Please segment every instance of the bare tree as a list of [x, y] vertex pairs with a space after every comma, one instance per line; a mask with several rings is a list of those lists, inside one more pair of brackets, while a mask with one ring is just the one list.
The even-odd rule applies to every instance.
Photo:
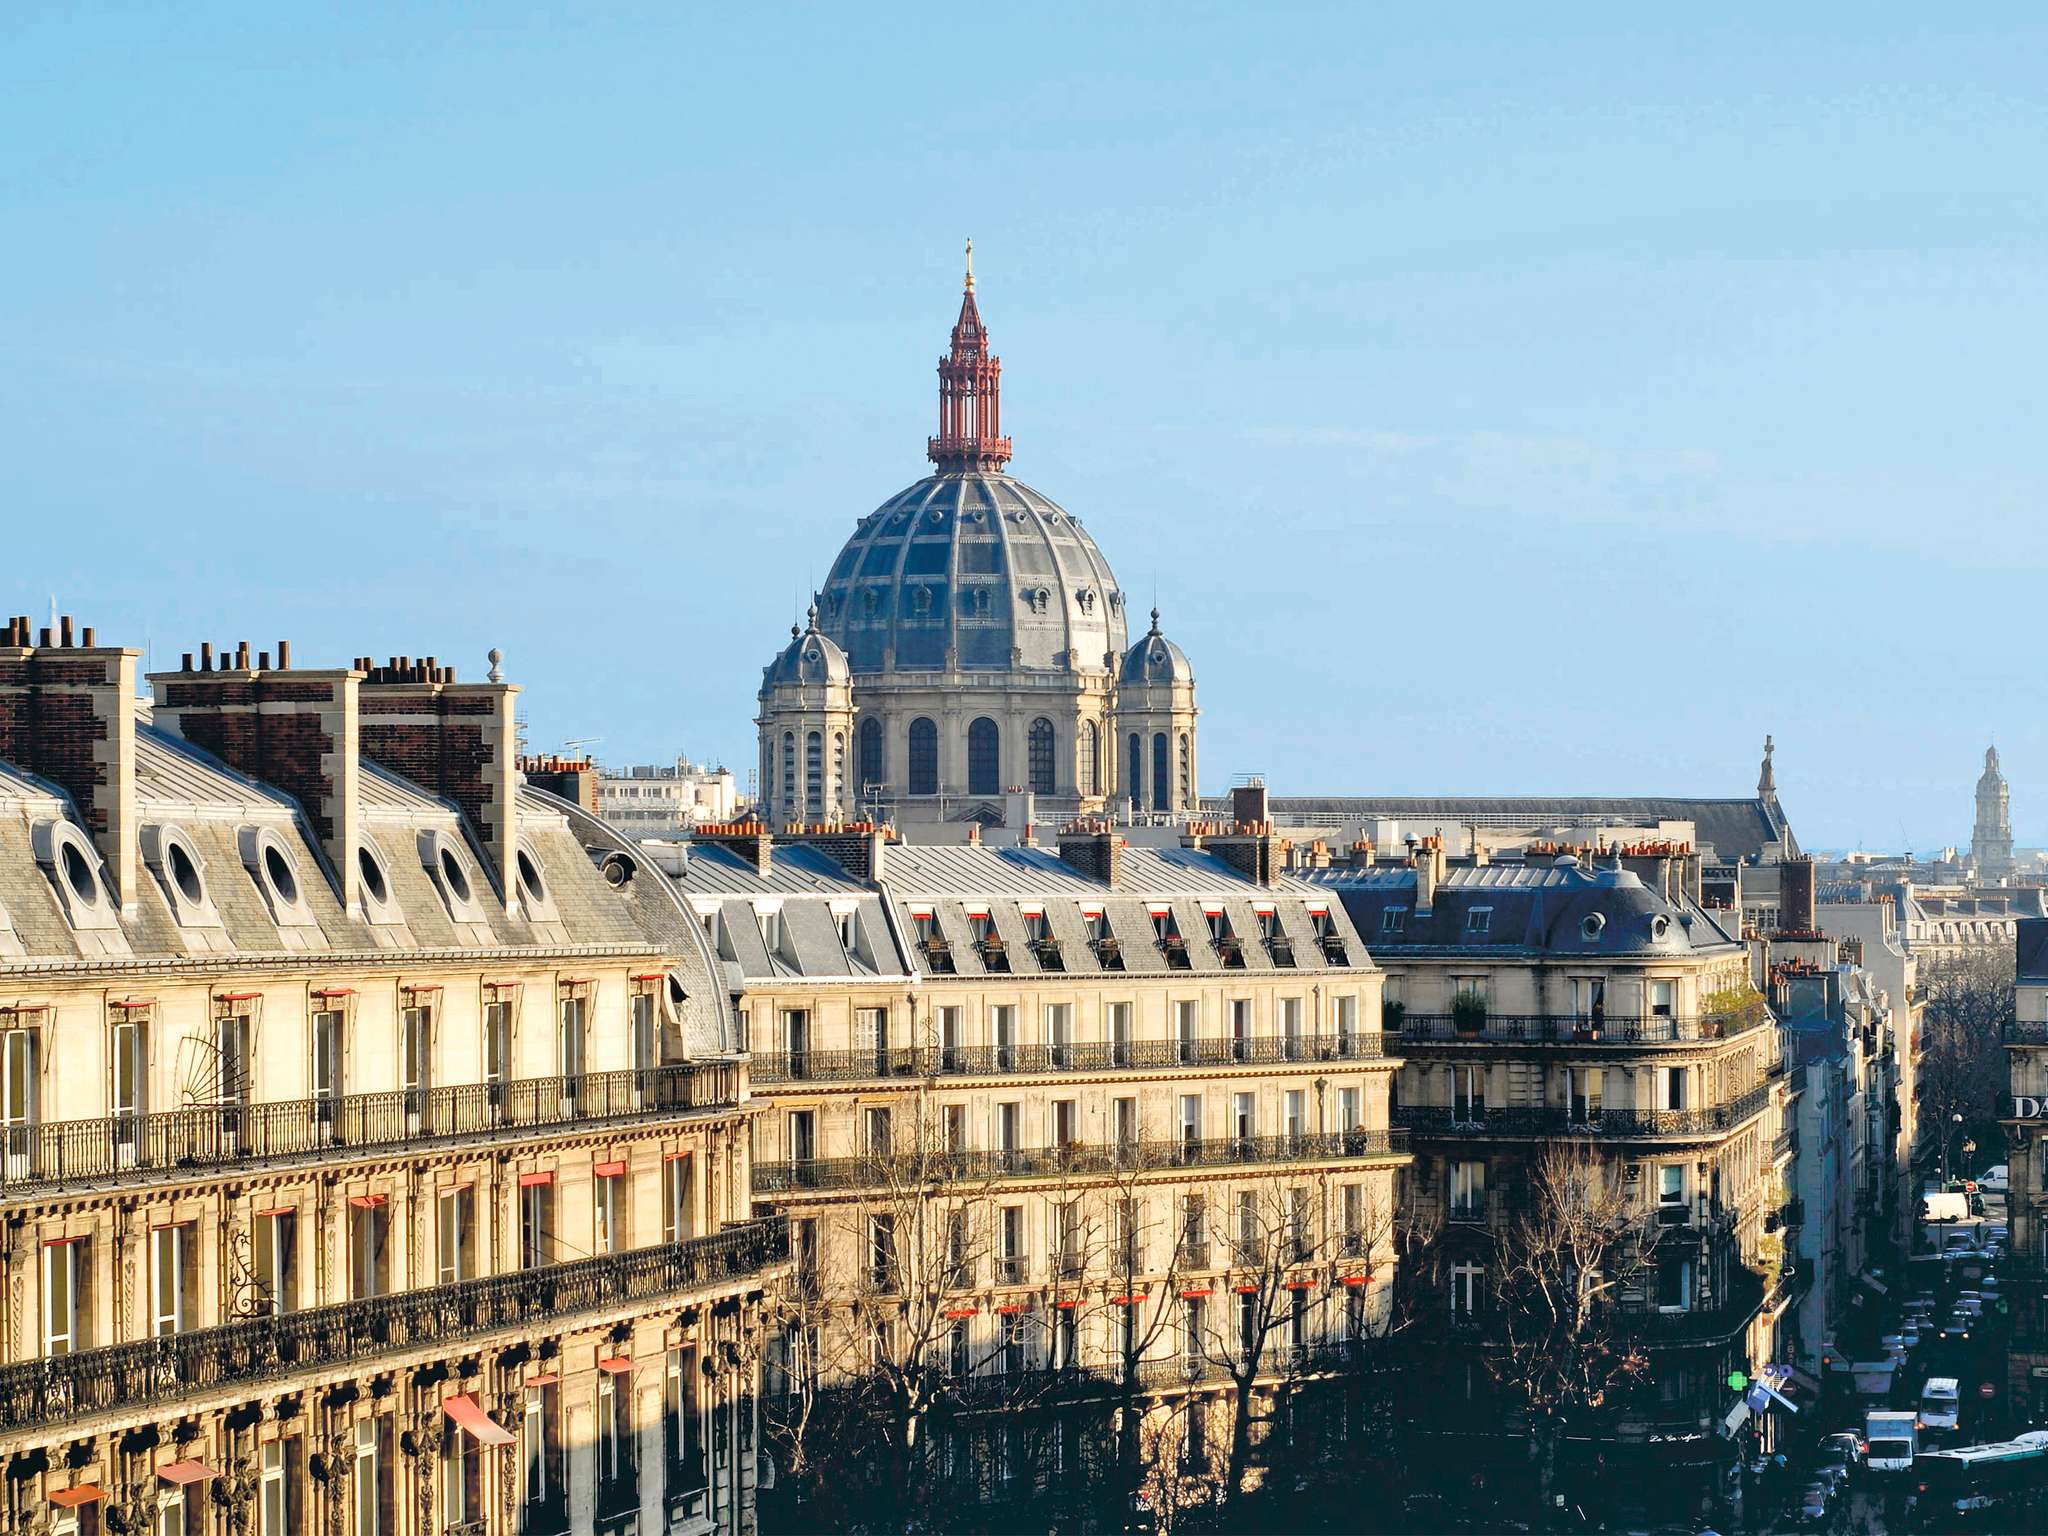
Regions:
[[1563, 1435], [1575, 1416], [1608, 1408], [1622, 1390], [1646, 1376], [1648, 1355], [1619, 1328], [1614, 1305], [1619, 1292], [1644, 1283], [1653, 1264], [1657, 1229], [1644, 1205], [1589, 1143], [1550, 1142], [1532, 1165], [1529, 1202], [1507, 1228], [1493, 1297], [1502, 1345], [1488, 1357], [1495, 1376], [1520, 1396], [1530, 1413], [1541, 1500], [1548, 1507]]
[[1923, 1110], [1922, 1120], [1940, 1140], [1937, 1150], [1946, 1172], [1958, 1132], [1982, 1138], [1999, 1134], [1999, 1115], [2010, 1084], [2000, 1030], [2014, 1017], [2013, 957], [2009, 951], [1940, 960], [1921, 969], [1920, 984], [1925, 1001], [1923, 1054], [1917, 1070], [1918, 1091]]

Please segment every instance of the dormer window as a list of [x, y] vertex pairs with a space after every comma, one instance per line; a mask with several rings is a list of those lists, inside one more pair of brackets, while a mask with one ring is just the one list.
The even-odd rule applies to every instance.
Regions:
[[1308, 910], [1309, 919], [1317, 940], [1326, 960], [1333, 965], [1348, 965], [1348, 954], [1342, 937], [1328, 908], [1311, 906]]
[[1090, 948], [1102, 969], [1120, 971], [1125, 969], [1119, 942], [1112, 931], [1105, 913], [1100, 909], [1084, 909], [1082, 915]]
[[1162, 905], [1154, 905], [1150, 910], [1155, 933], [1155, 942], [1165, 956], [1170, 969], [1191, 969], [1191, 961], [1184, 938], [1178, 929], [1176, 920], [1170, 908]]
[[1291, 941], [1283, 929], [1276, 910], [1270, 905], [1262, 904], [1255, 909], [1263, 944], [1275, 965], [1289, 967], [1294, 966], [1295, 960]]
[[1492, 909], [1484, 906], [1469, 908], [1465, 928], [1466, 936], [1484, 936], [1489, 934]]
[[1245, 963], [1241, 944], [1234, 932], [1227, 914], [1220, 905], [1204, 905], [1204, 915], [1210, 943], [1227, 968], [1242, 968]]
[[859, 949], [859, 927], [857, 910], [849, 908], [835, 914], [839, 939], [843, 949], [852, 957]]
[[764, 946], [771, 956], [779, 955], [782, 950], [784, 934], [781, 909], [757, 912], [757, 921]]
[[1383, 910], [1380, 928], [1381, 934], [1397, 934], [1404, 928], [1407, 911], [1406, 907], [1390, 906]]

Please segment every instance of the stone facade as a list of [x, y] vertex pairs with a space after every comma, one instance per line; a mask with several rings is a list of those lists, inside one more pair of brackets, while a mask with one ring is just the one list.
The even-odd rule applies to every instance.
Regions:
[[[787, 1263], [786, 1224], [752, 1213], [749, 1085], [722, 980], [700, 929], [629, 845], [578, 808], [520, 785], [510, 768], [510, 689], [456, 684], [443, 668], [300, 671], [246, 654], [153, 677], [154, 721], [138, 722], [132, 651], [31, 644], [17, 623], [0, 663], [0, 945], [0, 1278], [0, 1453], [9, 1473], [0, 1529], [319, 1532], [419, 1536], [752, 1529], [759, 1299]], [[59, 776], [71, 736], [97, 744], [96, 771]], [[55, 678], [100, 680], [51, 708]]]

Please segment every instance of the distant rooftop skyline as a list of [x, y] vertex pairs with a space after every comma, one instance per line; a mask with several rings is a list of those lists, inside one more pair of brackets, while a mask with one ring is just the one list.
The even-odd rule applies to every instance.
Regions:
[[1206, 792], [1260, 770], [1278, 793], [1743, 795], [1772, 732], [1784, 807], [1809, 846], [1967, 847], [1983, 747], [1998, 743], [2020, 845], [2048, 844], [2048, 719], [2034, 706], [2048, 483], [2035, 407], [2048, 327], [2037, 16], [2015, 8], [1890, 16], [1848, 7], [1582, 18], [1503, 6], [1401, 17], [1341, 8], [958, 14], [934, 28], [884, 6], [776, 25], [755, 14], [619, 7], [594, 15], [235, 11], [205, 7], [11, 12], [0, 35], [0, 278], [14, 297], [0, 400], [8, 527], [0, 610], [64, 608], [169, 662], [202, 640], [291, 638], [305, 660], [429, 650], [477, 677], [500, 646], [540, 752], [599, 735], [612, 762], [660, 761], [677, 740], [746, 772], [759, 673], [858, 518], [924, 473], [937, 361], [957, 304], [961, 240], [974, 237], [981, 309], [999, 344], [1013, 471], [1082, 519], [1121, 579], [1197, 662]]

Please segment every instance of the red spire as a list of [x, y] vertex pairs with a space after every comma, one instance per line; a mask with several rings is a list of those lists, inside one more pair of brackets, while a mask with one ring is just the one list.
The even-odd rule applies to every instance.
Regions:
[[1000, 360], [989, 353], [987, 333], [976, 306], [971, 240], [967, 242], [963, 302], [952, 333], [950, 354], [939, 362], [941, 418], [939, 434], [928, 440], [928, 457], [944, 472], [1000, 470], [1012, 454], [1011, 440], [1000, 435]]

